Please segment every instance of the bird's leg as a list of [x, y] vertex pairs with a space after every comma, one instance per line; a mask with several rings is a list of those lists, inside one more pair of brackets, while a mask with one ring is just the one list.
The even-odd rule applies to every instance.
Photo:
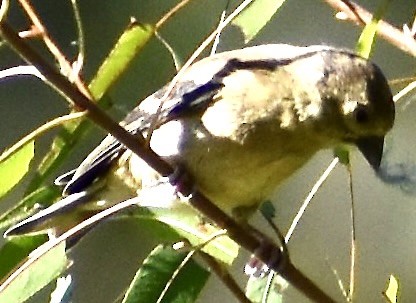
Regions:
[[[275, 268], [276, 263], [278, 263], [280, 268], [284, 268], [289, 258], [286, 246], [282, 237], [279, 237], [280, 245], [279, 251], [276, 251], [276, 246], [270, 244], [275, 242], [270, 239], [263, 233], [247, 223], [247, 216], [252, 213], [258, 208], [257, 207], [243, 208], [238, 208], [233, 211], [232, 216], [241, 225], [244, 230], [258, 238], [262, 244], [255, 250], [252, 258], [249, 262], [249, 264], [257, 264], [260, 269], [259, 273], [253, 273], [253, 275], [262, 275], [261, 271], [268, 272], [271, 267]], [[177, 193], [183, 195], [188, 199], [192, 197], [192, 194], [197, 187], [192, 183], [192, 178], [182, 166], [178, 165], [173, 174], [168, 177], [171, 184], [175, 186]], [[252, 267], [251, 265], [247, 265], [246, 270]], [[265, 263], [259, 260], [269, 260]], [[283, 258], [279, 258], [276, 256], [283, 256]], [[253, 268], [255, 272], [257, 272], [254, 267]], [[258, 260], [254, 260], [255, 257]]]
[[174, 186], [176, 189], [177, 194], [179, 194], [185, 197], [186, 198], [190, 198], [192, 197], [192, 193], [196, 190], [196, 188], [195, 184], [193, 184], [192, 178], [186, 170], [182, 165], [178, 164], [175, 168], [173, 173], [167, 177], [170, 184]]

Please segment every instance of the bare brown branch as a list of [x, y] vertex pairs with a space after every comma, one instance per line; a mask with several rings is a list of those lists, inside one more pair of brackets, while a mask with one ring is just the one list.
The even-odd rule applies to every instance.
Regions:
[[[385, 21], [381, 20], [378, 25], [377, 34], [382, 38], [403, 51], [415, 57], [416, 57], [416, 41], [414, 37], [405, 33], [401, 30], [392, 25]], [[328, 5], [332, 7], [336, 10], [344, 13], [348, 20], [360, 26], [364, 26], [372, 21], [373, 15], [369, 12], [357, 4], [351, 1], [345, 0], [324, 0]]]
[[252, 303], [246, 296], [228, 270], [221, 264], [215, 259], [211, 256], [199, 250], [199, 254], [202, 258], [207, 264], [210, 268], [218, 277], [222, 282], [233, 294], [237, 298], [239, 302], [244, 303]]
[[72, 69], [72, 65], [54, 41], [47, 30], [43, 25], [41, 20], [33, 8], [31, 4], [28, 0], [19, 0], [20, 4], [26, 13], [29, 17], [37, 33], [39, 33], [43, 40], [46, 46], [58, 62], [59, 65], [65, 76], [71, 77], [78, 88], [85, 96], [90, 96], [90, 94], [84, 83], [80, 77], [79, 74], [73, 75]]
[[[138, 155], [163, 176], [170, 176], [174, 171], [172, 167], [146, 146], [143, 136], [133, 136], [108, 116], [54, 68], [28, 45], [6, 22], [1, 22], [0, 27], [0, 36], [27, 62], [35, 66], [54, 88], [68, 100], [87, 112], [88, 117], [107, 132], [109, 132], [123, 144]], [[291, 284], [307, 297], [316, 302], [335, 302], [292, 264], [287, 255], [282, 254], [280, 249], [266, 238], [260, 239], [253, 234], [247, 233], [245, 229], [224, 213], [201, 193], [195, 190], [194, 185], [190, 182], [181, 185], [181, 192], [186, 196], [190, 196], [190, 203], [204, 215], [212, 220], [222, 229], [226, 229], [230, 237], [243, 247], [252, 253], [258, 252], [257, 257], [265, 263], [269, 263], [272, 255], [280, 262], [271, 263], [271, 268], [277, 272]], [[268, 250], [258, 250], [264, 245], [271, 248]]]

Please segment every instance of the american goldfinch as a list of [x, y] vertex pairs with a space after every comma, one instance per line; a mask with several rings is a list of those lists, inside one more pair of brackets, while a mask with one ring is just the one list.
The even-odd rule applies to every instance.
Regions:
[[[120, 123], [131, 133], [141, 132], [148, 139], [151, 148], [174, 166], [183, 168], [192, 178], [198, 189], [225, 212], [239, 219], [245, 219], [264, 202], [279, 185], [307, 162], [319, 150], [332, 148], [342, 144], [356, 145], [374, 169], [379, 167], [383, 149], [384, 136], [393, 126], [395, 111], [391, 92], [383, 73], [375, 64], [347, 50], [323, 46], [300, 47], [282, 44], [270, 44], [257, 46], [215, 54], [192, 65], [180, 78], [169, 94], [167, 86], [145, 99]], [[149, 192], [156, 194], [155, 200], [164, 200], [161, 177], [142, 160], [109, 135], [81, 164], [78, 168], [58, 180], [65, 185], [62, 200], [18, 224], [7, 231], [7, 235], [25, 233], [47, 228], [57, 228], [58, 233], [77, 224], [72, 214], [76, 213], [80, 219], [125, 200], [136, 197], [146, 200]]]

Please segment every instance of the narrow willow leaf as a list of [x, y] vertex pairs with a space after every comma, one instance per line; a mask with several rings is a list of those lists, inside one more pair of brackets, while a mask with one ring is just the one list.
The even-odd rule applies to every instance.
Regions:
[[[269, 275], [265, 275], [262, 277], [250, 277], [248, 282], [246, 286], [246, 295], [252, 302], [273, 303], [278, 303], [283, 302], [283, 297], [282, 292], [287, 288], [288, 284], [284, 279], [274, 273], [270, 273]], [[268, 286], [269, 282], [270, 274], [273, 274], [272, 281]]]
[[188, 253], [180, 253], [168, 247], [164, 247], [160, 245], [155, 248], [146, 259], [136, 274], [124, 297], [123, 303], [150, 303], [155, 302], [178, 303], [195, 302], [204, 285], [209, 277], [209, 273], [194, 261], [188, 257]]
[[10, 156], [0, 162], [0, 197], [4, 196], [7, 192], [13, 188], [24, 176], [28, 172], [30, 163], [34, 156], [34, 141], [30, 141]]
[[394, 303], [398, 302], [399, 292], [400, 287], [399, 286], [399, 281], [394, 275], [390, 275], [388, 285], [386, 291], [383, 293], [385, 297], [388, 301], [390, 303]]
[[95, 99], [100, 99], [103, 95], [120, 76], [125, 70], [136, 55], [140, 51], [153, 35], [155, 29], [150, 25], [141, 25], [136, 22], [132, 22], [129, 27], [125, 30], [112, 50], [99, 69], [95, 77], [92, 81], [89, 87], [91, 92]]
[[0, 302], [8, 302], [19, 303], [25, 301], [42, 288], [52, 281], [64, 271], [68, 265], [68, 261], [65, 254], [65, 243], [62, 243], [48, 250], [41, 254], [39, 249], [48, 244], [47, 242], [29, 255], [28, 260], [24, 263], [7, 278], [0, 286]]
[[43, 243], [47, 241], [47, 235], [37, 235], [35, 236], [29, 236], [15, 237], [9, 240], [1, 247], [0, 252], [0, 280], [5, 278], [6, 274], [7, 274], [20, 263], [20, 261], [26, 257], [30, 252]]
[[231, 239], [215, 226], [202, 222], [196, 210], [187, 206], [180, 209], [176, 205], [174, 210], [147, 206], [144, 208], [140, 207], [130, 212], [128, 216], [134, 216], [139, 224], [141, 224], [140, 229], [150, 232], [163, 242], [174, 242], [185, 238], [195, 247], [200, 246], [201, 250], [218, 260], [226, 264], [231, 265], [238, 255], [239, 251], [239, 246]]
[[195, 210], [187, 205], [184, 205], [182, 208], [176, 207], [174, 212], [171, 209], [153, 208], [148, 209], [153, 212], [156, 219], [166, 224], [175, 230], [181, 237], [185, 238], [194, 246], [202, 246], [201, 250], [224, 263], [231, 265], [238, 255], [239, 245], [226, 235], [218, 228], [206, 222], [202, 222], [199, 213]]
[[379, 6], [371, 21], [364, 28], [360, 36], [356, 46], [356, 50], [359, 55], [365, 58], [369, 58], [374, 42], [375, 42], [378, 24], [384, 15], [391, 1], [392, 0], [385, 0], [384, 3]]
[[258, 33], [269, 21], [285, 1], [286, 0], [254, 0], [251, 4], [236, 17], [231, 23], [241, 28], [244, 35], [246, 43], [255, 37]]
[[[108, 108], [111, 102], [105, 94], [108, 90], [120, 77], [127, 69], [133, 59], [143, 48], [155, 31], [151, 25], [139, 25], [136, 23], [131, 23], [121, 36], [108, 56], [100, 67], [96, 75], [89, 85], [89, 89], [95, 100], [98, 100], [101, 108]], [[82, 120], [74, 122], [66, 123], [63, 129], [53, 142], [50, 150], [43, 160], [38, 169], [38, 175], [33, 179], [28, 187], [27, 194], [37, 189], [44, 181], [48, 177], [56, 170], [71, 152], [76, 145], [86, 134], [91, 129], [92, 123], [87, 120]]]

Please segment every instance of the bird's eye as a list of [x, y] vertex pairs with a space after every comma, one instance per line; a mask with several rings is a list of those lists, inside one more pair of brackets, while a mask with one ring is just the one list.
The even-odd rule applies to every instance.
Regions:
[[362, 124], [368, 122], [369, 120], [369, 114], [368, 110], [365, 106], [361, 105], [359, 105], [354, 111], [354, 117], [356, 121], [358, 124]]

